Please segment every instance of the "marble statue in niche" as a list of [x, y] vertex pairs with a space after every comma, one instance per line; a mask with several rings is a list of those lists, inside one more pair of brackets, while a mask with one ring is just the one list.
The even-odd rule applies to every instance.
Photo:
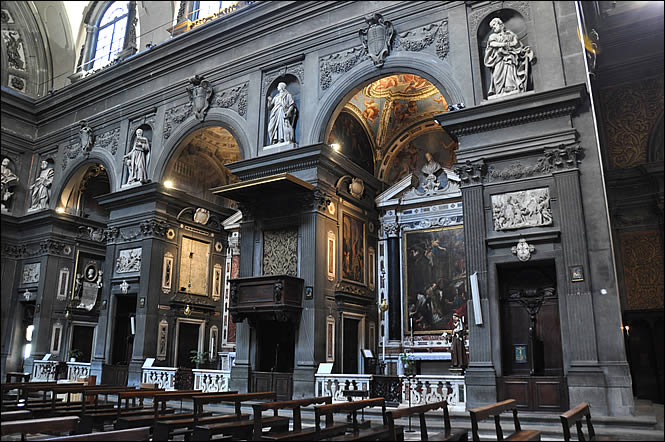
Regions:
[[288, 143], [295, 143], [295, 133], [294, 129], [297, 110], [293, 97], [286, 88], [286, 83], [280, 82], [278, 85], [278, 92], [274, 97], [268, 96], [267, 101], [268, 108], [270, 112], [268, 128], [268, 133], [271, 144]]
[[484, 60], [485, 66], [491, 70], [491, 79], [488, 94], [488, 99], [496, 98], [526, 91], [530, 64], [534, 57], [533, 51], [527, 46], [522, 45], [515, 33], [507, 29], [502, 20], [497, 17], [490, 21], [489, 27], [493, 30], [488, 39]]
[[147, 173], [147, 155], [150, 150], [150, 146], [148, 138], [143, 135], [143, 130], [139, 128], [136, 131], [136, 137], [131, 151], [123, 157], [128, 169], [128, 175], [127, 184], [142, 184], [148, 182]]
[[44, 159], [41, 163], [41, 170], [39, 175], [30, 187], [31, 191], [31, 201], [30, 210], [34, 210], [47, 209], [49, 204], [49, 190], [53, 181], [54, 175], [54, 169], [49, 167], [49, 162]]
[[549, 190], [546, 188], [541, 189], [533, 189], [496, 195], [492, 195], [492, 207], [494, 226], [495, 231], [509, 230], [529, 227], [546, 226], [552, 224], [552, 215], [550, 204]]
[[11, 203], [10, 200], [14, 193], [13, 191], [19, 180], [18, 176], [11, 170], [11, 160], [8, 158], [3, 158], [1, 166], [1, 208], [2, 212], [8, 212]]

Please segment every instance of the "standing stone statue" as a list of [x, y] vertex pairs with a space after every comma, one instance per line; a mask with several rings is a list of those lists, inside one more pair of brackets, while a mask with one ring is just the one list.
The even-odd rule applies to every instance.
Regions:
[[41, 172], [30, 187], [31, 191], [31, 204], [30, 209], [32, 210], [47, 209], [49, 204], [49, 190], [54, 178], [54, 169], [48, 167], [49, 165], [48, 161], [44, 160], [41, 163]]
[[11, 163], [10, 158], [3, 158], [1, 166], [1, 209], [3, 213], [9, 210], [10, 200], [13, 194], [13, 188], [17, 185], [19, 180], [17, 175], [10, 169]]
[[297, 111], [293, 97], [288, 91], [284, 82], [278, 83], [278, 93], [273, 97], [267, 96], [268, 109], [271, 110], [268, 127], [268, 132], [271, 144], [285, 143], [293, 143], [295, 140], [294, 128]]
[[532, 50], [527, 46], [523, 46], [515, 33], [507, 29], [501, 19], [497, 17], [490, 21], [490, 26], [493, 32], [489, 36], [483, 64], [492, 71], [488, 97], [490, 99], [526, 91], [529, 71], [529, 65], [534, 56]]
[[465, 331], [463, 323], [457, 313], [453, 313], [453, 320], [454, 328], [452, 332], [452, 366], [463, 368], [467, 366], [467, 358], [465, 344]]
[[142, 184], [148, 181], [147, 176], [147, 165], [146, 156], [150, 149], [149, 141], [147, 137], [143, 136], [143, 132], [140, 128], [136, 130], [136, 137], [131, 151], [123, 157], [128, 168], [129, 173], [128, 177], [127, 184], [141, 183]]

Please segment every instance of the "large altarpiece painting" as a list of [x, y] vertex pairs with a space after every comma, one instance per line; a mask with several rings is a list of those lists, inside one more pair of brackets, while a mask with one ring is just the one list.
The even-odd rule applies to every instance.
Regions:
[[408, 332], [412, 331], [416, 334], [440, 333], [453, 328], [452, 315], [456, 312], [461, 316], [466, 316], [467, 286], [466, 281], [464, 239], [463, 226], [451, 227], [405, 232], [404, 237], [404, 259], [406, 328]]

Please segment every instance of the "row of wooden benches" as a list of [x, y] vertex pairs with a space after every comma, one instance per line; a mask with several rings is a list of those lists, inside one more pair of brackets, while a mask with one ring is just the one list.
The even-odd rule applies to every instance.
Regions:
[[[79, 385], [35, 386], [29, 388], [37, 392], [41, 388], [51, 392], [52, 397], [48, 407], [41, 403], [28, 404], [32, 413], [43, 415], [45, 407], [50, 413], [64, 417], [52, 419], [22, 419], [2, 424], [2, 434], [32, 432], [52, 432], [68, 423], [77, 426], [78, 432], [90, 433], [94, 428], [102, 428], [105, 423], [114, 422], [120, 439], [114, 439], [116, 432], [94, 433], [96, 440], [121, 440], [129, 438], [126, 430], [138, 429], [130, 439], [139, 438], [148, 427], [148, 432], [152, 429], [154, 440], [167, 440], [178, 435], [193, 436], [194, 440], [208, 440], [215, 435], [224, 435], [231, 438], [275, 440], [316, 440], [340, 438], [344, 440], [403, 440], [403, 427], [394, 424], [396, 419], [419, 415], [422, 440], [428, 440], [425, 412], [443, 409], [444, 431], [428, 439], [433, 440], [466, 440], [467, 430], [451, 430], [446, 402], [442, 402], [386, 412], [383, 399], [373, 399], [336, 404], [328, 397], [275, 402], [275, 392], [239, 394], [233, 392], [204, 394], [196, 391], [166, 392], [159, 390], [132, 390], [95, 386], [87, 387]], [[506, 440], [540, 440], [540, 432], [530, 430], [522, 431], [519, 423], [515, 401], [509, 400], [470, 411], [473, 439], [478, 441], [478, 422], [494, 415], [498, 441], [504, 439], [498, 417], [504, 411], [512, 410], [516, 430]], [[590, 437], [594, 436], [587, 404], [582, 404], [561, 417], [566, 441], [570, 438], [570, 427], [575, 424], [581, 435], [581, 420], [586, 417]], [[357, 411], [372, 406], [382, 407], [383, 426], [365, 428], [357, 420]], [[235, 403], [235, 413], [223, 416], [214, 416], [203, 407], [215, 403]], [[301, 408], [315, 405], [315, 428], [302, 428]], [[168, 401], [191, 400], [195, 403], [193, 412], [177, 412], [166, 407]], [[63, 392], [81, 394], [83, 398], [80, 403], [64, 402], [60, 404], [53, 400]], [[272, 401], [253, 405], [253, 419], [241, 412], [243, 401]], [[105, 393], [117, 394], [117, 404], [97, 403], [98, 396]], [[334, 423], [333, 413], [351, 413], [351, 423]], [[278, 415], [279, 410], [291, 409], [293, 426], [289, 432], [289, 418]], [[143, 408], [144, 398], [151, 398], [153, 402], [152, 410]], [[86, 409], [86, 395], [95, 399]], [[273, 410], [273, 416], [263, 417], [263, 412]], [[326, 426], [321, 428], [320, 419], [325, 416]], [[263, 428], [270, 428], [270, 434], [263, 433]], [[8, 413], [3, 413], [4, 422]], [[74, 431], [66, 428], [63, 432]]]

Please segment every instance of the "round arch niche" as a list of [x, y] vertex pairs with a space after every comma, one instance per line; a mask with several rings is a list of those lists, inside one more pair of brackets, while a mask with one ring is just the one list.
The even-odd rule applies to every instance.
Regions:
[[162, 182], [170, 184], [174, 188], [196, 197], [230, 208], [234, 204], [227, 199], [214, 195], [209, 189], [238, 181], [236, 177], [224, 166], [242, 159], [240, 148], [238, 143], [232, 134], [225, 128], [218, 126], [203, 127], [193, 131], [184, 138], [167, 164]]
[[454, 150], [458, 147], [441, 127], [432, 120], [435, 115], [448, 111], [447, 91], [442, 91], [429, 80], [416, 74], [404, 72], [399, 72], [365, 81], [354, 88], [339, 103], [327, 125], [326, 138], [327, 143], [335, 146], [346, 156], [357, 164], [384, 181], [389, 177], [390, 185], [405, 174], [397, 175], [393, 168], [403, 169], [395, 162], [406, 155], [410, 156], [408, 164], [403, 165], [411, 172], [416, 172], [415, 168], [424, 165], [425, 151], [433, 154], [435, 160], [445, 167], [450, 167], [455, 160]]
[[84, 218], [100, 221], [107, 221], [109, 216], [108, 211], [99, 205], [95, 198], [101, 195], [108, 194], [111, 190], [111, 186], [108, 173], [104, 165], [97, 163], [88, 163], [79, 167], [71, 176], [62, 190], [58, 199], [57, 208], [62, 209], [66, 213]]

